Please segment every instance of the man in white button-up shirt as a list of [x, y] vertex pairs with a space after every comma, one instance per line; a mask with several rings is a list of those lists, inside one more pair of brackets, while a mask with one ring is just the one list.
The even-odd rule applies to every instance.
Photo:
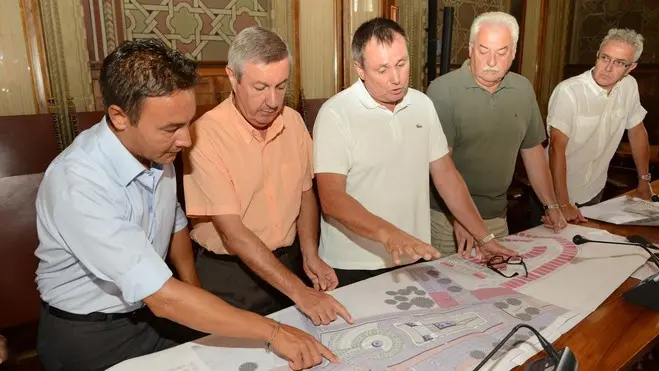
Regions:
[[549, 157], [556, 195], [567, 221], [585, 221], [577, 207], [600, 202], [607, 177], [608, 167], [626, 128], [639, 178], [637, 195], [648, 200], [652, 195], [649, 172], [649, 146], [647, 132], [642, 122], [647, 112], [640, 103], [637, 81], [628, 73], [636, 67], [643, 48], [643, 37], [634, 31], [627, 29], [611, 29], [601, 43], [594, 68], [560, 83], [550, 97], [547, 121], [550, 138]]

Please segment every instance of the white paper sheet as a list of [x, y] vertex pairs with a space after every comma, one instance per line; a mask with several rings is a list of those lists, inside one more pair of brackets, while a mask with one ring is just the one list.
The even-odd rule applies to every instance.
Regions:
[[635, 198], [619, 197], [605, 201], [593, 206], [583, 207], [579, 209], [586, 218], [597, 220], [619, 225], [636, 225], [659, 226], [659, 203], [655, 203]]
[[[212, 371], [207, 365], [192, 348], [193, 343], [188, 343], [179, 346], [144, 356], [128, 360], [108, 369], [110, 371], [141, 371], [145, 370], [164, 371]], [[216, 371], [222, 368], [215, 368]]]
[[651, 260], [650, 260], [643, 265], [632, 274], [631, 277], [634, 278], [638, 279], [642, 281], [651, 276], [657, 274], [659, 274], [659, 269], [655, 263]]

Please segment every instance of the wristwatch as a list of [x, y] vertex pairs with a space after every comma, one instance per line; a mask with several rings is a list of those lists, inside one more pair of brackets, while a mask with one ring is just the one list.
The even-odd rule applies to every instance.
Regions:
[[651, 176], [648, 172], [648, 174], [642, 175], [639, 176], [639, 179], [642, 180], [649, 181], [647, 182], [651, 181]]
[[547, 211], [551, 209], [556, 209], [560, 208], [560, 205], [556, 203], [557, 204], [552, 204], [543, 206], [544, 211]]
[[480, 247], [486, 244], [492, 240], [495, 239], [495, 235], [492, 233], [490, 233], [490, 234], [481, 239], [477, 241], [476, 242], [478, 247]]

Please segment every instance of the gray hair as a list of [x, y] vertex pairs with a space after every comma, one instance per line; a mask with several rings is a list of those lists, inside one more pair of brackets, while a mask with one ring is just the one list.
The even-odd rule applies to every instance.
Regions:
[[471, 26], [469, 43], [474, 43], [479, 32], [483, 25], [502, 25], [509, 28], [513, 43], [513, 47], [515, 50], [519, 37], [519, 26], [517, 20], [512, 15], [502, 12], [486, 12], [476, 17]]
[[287, 45], [281, 37], [273, 31], [257, 26], [253, 26], [244, 29], [236, 35], [228, 51], [228, 66], [234, 73], [238, 82], [240, 82], [243, 71], [243, 66], [247, 61], [259, 64], [267, 64], [280, 61], [287, 58], [292, 68], [292, 60], [290, 51]]
[[605, 36], [600, 45], [600, 50], [606, 42], [611, 41], [621, 41], [635, 48], [635, 50], [633, 62], [637, 62], [641, 55], [643, 50], [643, 43], [644, 39], [642, 35], [631, 29], [618, 29], [614, 28], [609, 30], [607, 35]]

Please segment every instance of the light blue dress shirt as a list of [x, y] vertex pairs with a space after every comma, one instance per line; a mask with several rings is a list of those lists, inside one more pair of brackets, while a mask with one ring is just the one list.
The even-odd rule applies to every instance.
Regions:
[[174, 165], [154, 165], [148, 170], [125, 148], [104, 120], [82, 133], [48, 167], [38, 192], [36, 203], [38, 236], [40, 243], [35, 253], [39, 260], [36, 281], [42, 300], [59, 309], [78, 314], [94, 312], [116, 313], [132, 311], [141, 307], [143, 299], [159, 290], [172, 274], [165, 261], [172, 235], [187, 226], [187, 218], [177, 201]]

